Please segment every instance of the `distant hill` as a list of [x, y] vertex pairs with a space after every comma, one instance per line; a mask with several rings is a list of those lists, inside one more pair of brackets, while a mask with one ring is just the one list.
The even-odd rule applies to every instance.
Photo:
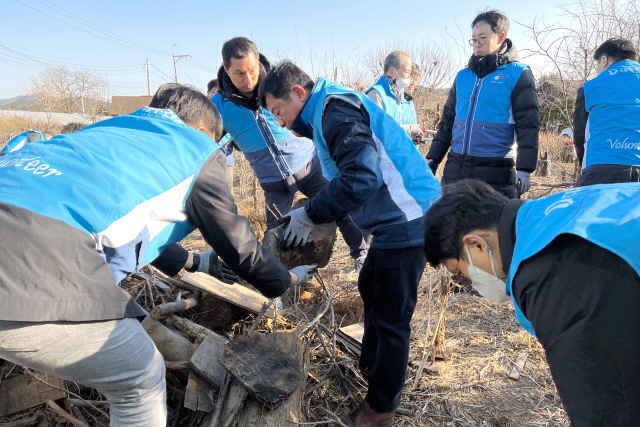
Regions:
[[39, 111], [40, 109], [35, 101], [26, 96], [16, 97], [16, 101], [6, 102], [0, 102], [0, 110], [8, 110], [31, 111]]
[[25, 95], [21, 95], [12, 98], [4, 99], [0, 99], [0, 106], [3, 105], [18, 102], [26, 100], [30, 99], [29, 98], [29, 96]]

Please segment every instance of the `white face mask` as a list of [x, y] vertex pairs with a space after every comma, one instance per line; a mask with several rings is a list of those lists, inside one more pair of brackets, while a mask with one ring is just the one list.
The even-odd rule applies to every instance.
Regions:
[[400, 76], [398, 72], [394, 68], [395, 73], [398, 77], [396, 78], [394, 82], [398, 89], [402, 90], [407, 87], [411, 84], [411, 82], [409, 78], [400, 78]]
[[470, 265], [468, 269], [469, 278], [471, 279], [473, 288], [484, 297], [492, 301], [503, 304], [511, 301], [511, 299], [506, 293], [505, 288], [506, 286], [504, 281], [497, 276], [494, 258], [490, 249], [488, 250], [494, 274], [490, 274], [479, 268], [473, 265], [468, 246], [464, 245], [469, 259]]

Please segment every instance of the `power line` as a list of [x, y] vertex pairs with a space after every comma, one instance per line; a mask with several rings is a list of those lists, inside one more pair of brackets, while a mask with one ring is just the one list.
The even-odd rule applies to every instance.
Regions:
[[35, 0], [39, 3], [54, 10], [57, 9], [57, 12], [62, 14], [81, 24], [82, 24], [90, 28], [95, 29], [104, 34], [108, 36], [111, 36], [121, 40], [126, 43], [137, 46], [141, 48], [147, 49], [161, 55], [168, 55], [168, 52], [163, 52], [162, 50], [143, 45], [139, 43], [130, 40], [117, 34], [103, 28], [86, 20], [59, 6], [54, 4], [48, 0], [43, 0], [50, 5], [44, 4], [42, 0]]
[[148, 48], [140, 48], [135, 46], [124, 44], [116, 40], [110, 39], [99, 35], [76, 26], [65, 21], [55, 17], [27, 4], [20, 0], [14, 0], [17, 2], [50, 18], [63, 23], [67, 25], [94, 36], [113, 43], [129, 48], [161, 55], [167, 55], [167, 53], [156, 49]]

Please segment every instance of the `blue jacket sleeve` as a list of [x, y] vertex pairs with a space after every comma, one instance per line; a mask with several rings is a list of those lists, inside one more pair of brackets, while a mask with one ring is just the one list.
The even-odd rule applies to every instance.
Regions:
[[360, 207], [380, 189], [383, 184], [378, 154], [371, 129], [369, 115], [363, 106], [359, 108], [345, 101], [338, 99], [332, 99], [326, 107], [323, 117], [322, 130], [330, 155], [340, 172], [340, 176], [330, 181], [328, 186], [307, 203], [306, 208], [307, 215], [317, 224], [335, 221]]

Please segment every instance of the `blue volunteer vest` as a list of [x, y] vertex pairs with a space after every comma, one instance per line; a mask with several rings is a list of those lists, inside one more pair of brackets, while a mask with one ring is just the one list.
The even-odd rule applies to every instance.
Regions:
[[392, 90], [389, 81], [382, 75], [379, 80], [370, 88], [366, 92], [376, 89], [379, 92], [382, 99], [384, 111], [392, 117], [397, 123], [402, 124], [403, 110], [401, 103], [397, 99]]
[[597, 164], [614, 164], [640, 166], [640, 63], [629, 60], [624, 60], [611, 65], [598, 76], [584, 84], [585, 108], [589, 113], [585, 138], [585, 152], [583, 162], [583, 168]]
[[418, 124], [417, 113], [414, 100], [409, 101], [403, 97], [401, 104], [402, 111], [402, 115], [400, 124], [404, 125], [407, 124]]
[[[542, 250], [561, 234], [570, 233], [581, 237], [619, 256], [640, 274], [640, 256], [638, 250], [640, 239], [640, 185], [635, 183], [590, 186], [573, 189], [544, 198], [527, 202], [519, 210], [516, 220], [516, 242], [506, 284], [507, 294], [512, 295], [512, 283], [521, 263]], [[518, 320], [526, 330], [535, 335], [531, 324], [512, 297]]]
[[[391, 206], [378, 200], [375, 196], [349, 215], [359, 227], [373, 231], [382, 219], [387, 225], [404, 223], [422, 217], [429, 207], [440, 196], [440, 185], [433, 175], [425, 160], [406, 133], [394, 120], [363, 93], [353, 91], [345, 87], [320, 78], [315, 85], [301, 116], [304, 123], [313, 125], [313, 137], [325, 177], [330, 180], [340, 177], [340, 172], [330, 154], [322, 130], [322, 119], [328, 99], [333, 97], [341, 99], [358, 107], [364, 106], [370, 117], [370, 124], [376, 147], [384, 182], [395, 206]], [[415, 238], [422, 239], [423, 235]]]
[[39, 135], [41, 141], [46, 141], [46, 137], [42, 132], [38, 131], [29, 130], [20, 134], [9, 140], [6, 144], [0, 151], [6, 153], [14, 151], [21, 149], [24, 145], [28, 143], [28, 139], [29, 133], [34, 133]]
[[467, 68], [459, 71], [455, 79], [456, 91], [456, 114], [452, 132], [451, 150], [455, 153], [481, 157], [505, 157], [509, 156], [516, 138], [515, 131], [515, 123], [511, 110], [511, 96], [513, 89], [522, 73], [528, 66], [519, 62], [513, 62], [499, 67], [493, 72], [480, 79], [474, 72]]
[[218, 93], [210, 98], [220, 113], [223, 120], [225, 130], [243, 152], [260, 182], [265, 183], [283, 180], [297, 172], [313, 159], [315, 153], [313, 142], [305, 138], [297, 137], [285, 128], [279, 126], [272, 114], [266, 109], [260, 109], [255, 113], [248, 109], [238, 105]]
[[128, 275], [156, 258], [165, 246], [180, 240], [193, 231], [194, 226], [188, 219], [184, 205], [202, 165], [219, 146], [207, 134], [187, 126], [173, 112], [146, 107], [134, 113], [99, 122], [74, 133], [59, 135], [46, 142], [34, 142], [17, 151], [0, 158], [0, 200], [64, 222], [91, 235], [95, 240], [96, 248], [108, 262], [118, 282]]

